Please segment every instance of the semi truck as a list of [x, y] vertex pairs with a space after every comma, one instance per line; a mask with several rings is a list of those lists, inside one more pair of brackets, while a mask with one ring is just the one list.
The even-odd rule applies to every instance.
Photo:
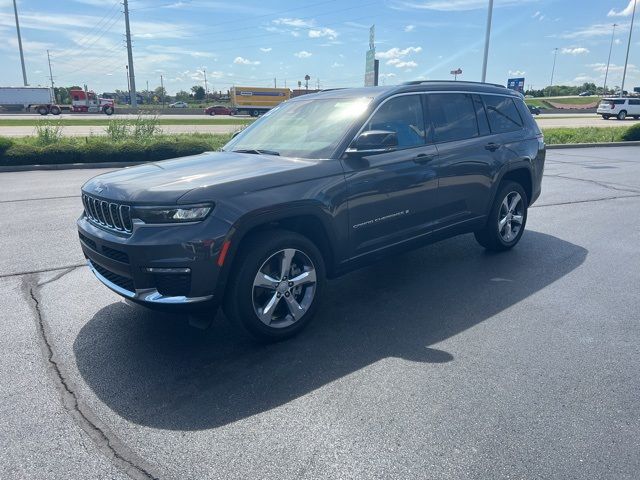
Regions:
[[230, 91], [231, 102], [237, 114], [247, 114], [256, 117], [266, 112], [272, 108], [287, 100], [291, 97], [291, 91], [287, 88], [240, 87], [232, 87]]
[[71, 99], [71, 105], [60, 105], [56, 103], [54, 92], [52, 88], [44, 87], [0, 87], [0, 107], [4, 107], [4, 109], [16, 109], [28, 111], [34, 111], [42, 115], [52, 114], [57, 116], [64, 111], [78, 113], [97, 113], [101, 112], [110, 115], [114, 113], [114, 103], [112, 99], [106, 99], [97, 97], [93, 91], [78, 89], [72, 89], [69, 91]]

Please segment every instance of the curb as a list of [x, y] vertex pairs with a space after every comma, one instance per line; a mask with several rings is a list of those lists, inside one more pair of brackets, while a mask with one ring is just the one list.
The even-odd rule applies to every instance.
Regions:
[[[138, 165], [149, 162], [100, 162], [98, 163], [84, 163], [41, 165], [28, 165], [6, 166], [0, 166], [0, 173], [5, 172], [15, 172], [41, 170], [43, 171], [83, 169], [119, 168]], [[546, 145], [547, 150], [582, 148], [607, 147], [640, 146], [640, 141], [629, 141], [625, 142], [591, 143]]]
[[606, 147], [638, 146], [640, 146], [640, 141], [627, 141], [623, 142], [619, 142], [597, 143], [588, 143], [566, 144], [547, 145], [546, 148], [549, 149], [560, 149], [583, 148]]

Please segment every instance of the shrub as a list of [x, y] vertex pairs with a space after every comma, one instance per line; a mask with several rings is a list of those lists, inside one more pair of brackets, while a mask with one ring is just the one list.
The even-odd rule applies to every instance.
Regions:
[[106, 129], [107, 136], [113, 141], [121, 141], [126, 139], [129, 135], [129, 121], [125, 119], [110, 119]]
[[63, 127], [58, 123], [54, 121], [41, 121], [36, 124], [36, 135], [38, 142], [42, 145], [48, 145], [57, 143], [62, 137], [62, 131]]
[[4, 137], [0, 137], [0, 156], [4, 154], [4, 152], [10, 148], [13, 142], [12, 142], [10, 138]]
[[623, 133], [622, 138], [623, 141], [640, 141], [640, 123], [638, 123], [630, 127]]

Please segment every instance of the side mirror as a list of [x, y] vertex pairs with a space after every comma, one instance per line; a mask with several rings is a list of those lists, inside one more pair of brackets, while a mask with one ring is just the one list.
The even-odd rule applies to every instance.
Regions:
[[398, 140], [397, 133], [392, 131], [376, 130], [369, 130], [361, 133], [346, 151], [347, 154], [352, 154], [362, 155], [380, 153], [391, 151], [395, 149], [398, 145]]

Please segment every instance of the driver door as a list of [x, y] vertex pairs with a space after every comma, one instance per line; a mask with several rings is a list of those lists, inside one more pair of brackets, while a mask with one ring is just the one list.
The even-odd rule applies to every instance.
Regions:
[[431, 230], [436, 219], [436, 199], [438, 184], [435, 170], [431, 165], [437, 157], [437, 151], [431, 140], [432, 136], [429, 125], [425, 120], [423, 94], [410, 94], [393, 97], [382, 103], [364, 126], [363, 131], [387, 131], [396, 133], [398, 144], [396, 148], [380, 153], [347, 156], [343, 161], [347, 185], [350, 235], [350, 249], [352, 258], [419, 235]]

